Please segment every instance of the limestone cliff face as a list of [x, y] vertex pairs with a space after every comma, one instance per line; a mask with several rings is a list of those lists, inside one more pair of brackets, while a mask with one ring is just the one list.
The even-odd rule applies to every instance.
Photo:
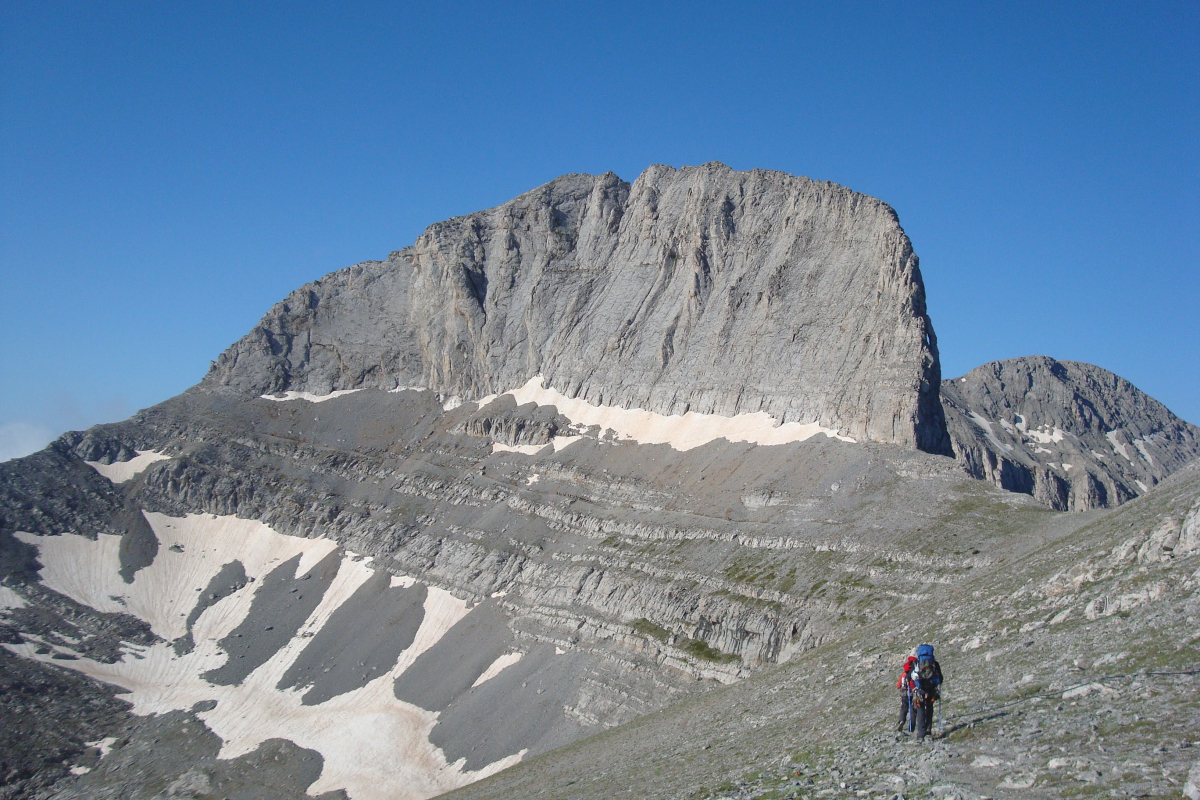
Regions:
[[1086, 510], [1119, 505], [1137, 496], [1200, 455], [1200, 429], [1176, 417], [1167, 408], [1119, 376], [1089, 364], [1035, 356], [988, 363], [942, 385], [942, 396], [956, 457], [972, 477], [988, 480], [1008, 490], [1028, 493], [1057, 510]]
[[387, 261], [359, 264], [302, 287], [272, 309], [252, 331], [221, 355], [202, 385], [259, 393], [418, 386], [469, 399], [518, 387], [540, 373], [559, 392], [597, 404], [641, 408], [665, 414], [766, 412], [786, 422], [817, 422], [851, 437], [950, 453], [939, 394], [940, 366], [917, 259], [890, 206], [842, 187], [770, 171], [737, 172], [716, 163], [684, 168], [650, 167], [631, 185], [612, 174], [564, 176], [498, 207], [433, 225], [410, 247], [392, 254]]

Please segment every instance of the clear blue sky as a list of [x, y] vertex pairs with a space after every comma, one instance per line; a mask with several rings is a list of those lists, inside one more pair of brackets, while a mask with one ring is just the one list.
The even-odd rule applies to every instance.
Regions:
[[43, 443], [61, 431], [125, 417], [197, 383], [212, 360], [290, 290], [327, 272], [404, 247], [430, 223], [499, 203], [563, 173], [614, 171], [629, 181], [648, 165], [722, 161], [737, 169], [768, 168], [834, 181], [883, 199], [895, 207], [919, 254], [947, 378], [994, 359], [1039, 353], [1095, 363], [1124, 376], [1192, 422], [1200, 417], [1200, 3], [519, 3], [72, 3], [2, 1], [0, 18], [0, 458]]

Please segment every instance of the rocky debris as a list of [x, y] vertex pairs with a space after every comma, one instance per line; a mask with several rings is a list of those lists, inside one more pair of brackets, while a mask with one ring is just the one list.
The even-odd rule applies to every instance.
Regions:
[[230, 387], [253, 395], [301, 390], [317, 395], [345, 389], [424, 387], [453, 401], [513, 390], [539, 375], [562, 393], [600, 405], [640, 408], [663, 414], [765, 412], [784, 422], [818, 423], [855, 438], [950, 453], [938, 391], [941, 371], [917, 259], [890, 206], [840, 186], [768, 171], [737, 172], [714, 162], [694, 168], [650, 167], [631, 185], [612, 175], [567, 175], [492, 209], [432, 225], [411, 247], [393, 253], [387, 261], [359, 264], [302, 287], [272, 309], [250, 333], [220, 356], [202, 385], [207, 388]]
[[95, 765], [99, 752], [87, 743], [119, 735], [127, 705], [115, 696], [112, 687], [105, 687], [64, 668], [47, 666], [21, 658], [0, 647], [0, 799], [35, 797], [38, 792], [70, 776], [73, 768]]
[[[231, 800], [307, 797], [305, 789], [320, 776], [323, 761], [319, 753], [299, 748], [284, 740], [270, 740], [252, 752], [232, 759], [218, 759], [221, 742], [194, 714], [180, 711], [140, 718], [134, 717], [126, 721], [106, 755], [90, 750], [89, 769], [73, 771], [50, 790], [36, 795], [47, 800], [150, 800], [154, 798], [227, 798]], [[349, 800], [343, 791], [318, 794], [319, 800]]]
[[[733, 685], [683, 701], [602, 735], [577, 743], [450, 794], [456, 800], [527, 796], [590, 798], [622, 796], [630, 786], [645, 798], [816, 798], [829, 797], [1050, 798], [1099, 795], [1118, 797], [1180, 796], [1199, 773], [1200, 681], [1196, 626], [1200, 613], [1200, 552], [1124, 567], [1057, 594], [1055, 576], [1067, 563], [1101, 563], [1125, 535], [1149, 539], [1162, 519], [1185, 517], [1200, 506], [1200, 464], [1192, 464], [1145, 496], [1085, 523], [1050, 529], [979, 572], [969, 586], [946, 587], [921, 604]], [[935, 642], [946, 677], [940, 734], [919, 743], [895, 731], [895, 674], [905, 652], [917, 642]], [[1096, 594], [1114, 595], [1145, 582], [1165, 585], [1160, 596], [1118, 614], [1090, 619], [1081, 611]]]
[[1200, 454], [1200, 429], [1178, 418], [1161, 404], [1115, 374], [1093, 365], [1035, 356], [988, 363], [959, 378], [943, 381], [941, 395], [956, 458], [971, 476], [1012, 491], [1030, 494], [1042, 503], [1059, 510], [1084, 510], [1114, 507], [1142, 494]]

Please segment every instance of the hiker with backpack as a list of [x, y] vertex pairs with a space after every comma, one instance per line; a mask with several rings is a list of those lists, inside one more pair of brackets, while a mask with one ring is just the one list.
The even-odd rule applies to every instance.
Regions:
[[900, 732], [905, 731], [906, 726], [911, 727], [910, 712], [912, 705], [912, 692], [913, 688], [912, 671], [917, 661], [916, 656], [909, 655], [903, 664], [901, 674], [897, 682], [897, 688], [900, 694], [901, 708], [896, 730]]
[[918, 741], [922, 739], [931, 732], [934, 702], [940, 698], [940, 687], [944, 679], [940, 667], [934, 656], [933, 645], [923, 644], [917, 648], [916, 661], [910, 673], [912, 684], [912, 708], [913, 724]]

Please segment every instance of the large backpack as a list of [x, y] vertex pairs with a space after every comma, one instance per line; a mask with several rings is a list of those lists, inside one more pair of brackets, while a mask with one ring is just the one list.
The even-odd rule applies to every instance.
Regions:
[[940, 671], [934, 658], [934, 649], [932, 645], [922, 644], [917, 647], [917, 660], [911, 676], [918, 695], [931, 699], [937, 699], [939, 695], [938, 686], [939, 682], [938, 677]]
[[930, 660], [923, 662], [919, 662], [912, 674], [912, 678], [914, 686], [914, 696], [919, 700], [924, 699], [935, 700], [939, 698], [937, 675], [934, 661]]

